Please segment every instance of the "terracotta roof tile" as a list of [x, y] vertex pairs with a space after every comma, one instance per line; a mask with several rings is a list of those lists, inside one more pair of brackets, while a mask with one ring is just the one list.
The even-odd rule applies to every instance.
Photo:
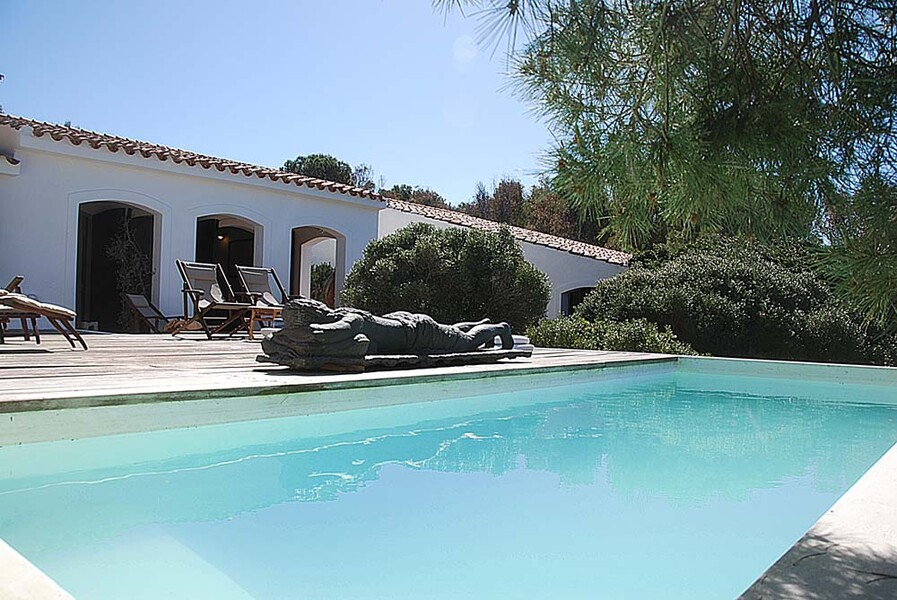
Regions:
[[[513, 226], [507, 226], [517, 240], [543, 246], [619, 265], [628, 266], [632, 256], [626, 253], [536, 231]], [[389, 198], [385, 198], [388, 207], [403, 212], [415, 214], [436, 220], [458, 225], [486, 231], [498, 231], [504, 224], [468, 215], [464, 213], [448, 209], [440, 208]]]
[[[213, 168], [221, 172], [227, 170], [234, 174], [241, 174], [248, 177], [268, 178], [272, 181], [339, 193], [376, 200], [384, 200], [379, 193], [350, 185], [327, 181], [285, 172], [278, 169], [238, 162], [227, 159], [202, 155], [188, 151], [63, 125], [48, 123], [0, 113], [0, 124], [18, 130], [30, 126], [33, 135], [38, 138], [47, 135], [55, 141], [67, 140], [74, 145], [80, 145], [85, 141], [94, 149], [104, 148], [113, 153], [121, 151], [128, 155], [140, 154], [143, 158], [154, 158], [160, 161], [172, 160], [176, 164], [186, 163], [189, 167], [199, 166], [207, 170]], [[17, 164], [17, 160], [4, 157], [13, 164]]]
[[[86, 141], [92, 149], [104, 149], [114, 153], [122, 151], [128, 155], [139, 154], [143, 157], [200, 167], [207, 170], [213, 168], [221, 172], [227, 171], [231, 173], [293, 185], [385, 201], [390, 208], [458, 225], [489, 231], [497, 231], [502, 224], [451, 210], [386, 198], [371, 190], [300, 175], [276, 169], [198, 154], [188, 151], [63, 125], [53, 124], [0, 113], [0, 124], [18, 130], [29, 126], [35, 137], [49, 136], [56, 141], [66, 140], [77, 146]], [[615, 264], [628, 265], [631, 258], [629, 254], [531, 230], [510, 226], [511, 233], [519, 240]], [[18, 160], [5, 156], [0, 156], [12, 165], [19, 164]]]

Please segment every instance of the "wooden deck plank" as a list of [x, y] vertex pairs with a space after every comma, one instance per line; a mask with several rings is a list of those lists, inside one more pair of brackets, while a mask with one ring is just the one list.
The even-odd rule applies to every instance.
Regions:
[[479, 373], [487, 374], [499, 371], [568, 366], [600, 365], [622, 361], [671, 360], [668, 356], [625, 353], [538, 348], [531, 359], [518, 359], [496, 364], [406, 371], [376, 372], [352, 375], [291, 373], [282, 367], [256, 362], [256, 356], [261, 353], [260, 343], [238, 338], [207, 340], [201, 335], [189, 334], [183, 336], [106, 334], [85, 335], [90, 350], [72, 350], [60, 335], [45, 333], [40, 345], [17, 338], [9, 339], [0, 346], [0, 412], [35, 409], [35, 402], [63, 399], [150, 394], [170, 394], [179, 390], [216, 392], [251, 389], [291, 392], [314, 386], [364, 382], [386, 378]]

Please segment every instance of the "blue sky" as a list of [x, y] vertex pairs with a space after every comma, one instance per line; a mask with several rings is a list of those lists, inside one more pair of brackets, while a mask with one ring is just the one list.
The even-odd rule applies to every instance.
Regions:
[[551, 141], [547, 128], [510, 88], [503, 53], [476, 47], [476, 19], [436, 14], [427, 0], [324, 0], [234, 2], [230, 1], [66, 2], [0, 0], [0, 102], [6, 112], [50, 122], [70, 121], [76, 126], [263, 165], [278, 166], [299, 154], [330, 153], [352, 164], [367, 162], [388, 186], [401, 182], [433, 188], [454, 204], [470, 199], [479, 180], [488, 183], [507, 174], [531, 183], [542, 164], [540, 157]]

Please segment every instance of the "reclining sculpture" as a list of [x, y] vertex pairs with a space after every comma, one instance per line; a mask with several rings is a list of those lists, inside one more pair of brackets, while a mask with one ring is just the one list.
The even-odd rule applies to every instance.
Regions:
[[[355, 308], [331, 308], [320, 302], [303, 298], [288, 302], [283, 309], [284, 328], [266, 337], [261, 344], [266, 356], [258, 357], [261, 362], [271, 362], [302, 370], [360, 371], [364, 369], [366, 356], [395, 357], [451, 356], [442, 363], [484, 362], [481, 357], [466, 362], [457, 357], [462, 354], [484, 354], [479, 348], [484, 345], [490, 347], [496, 337], [500, 338], [504, 353], [490, 355], [493, 359], [528, 355], [528, 353], [513, 350], [514, 342], [508, 323], [493, 324], [486, 321], [457, 323], [453, 325], [440, 324], [427, 315], [404, 312], [395, 312], [380, 316]], [[426, 362], [408, 366], [425, 366], [432, 363]]]

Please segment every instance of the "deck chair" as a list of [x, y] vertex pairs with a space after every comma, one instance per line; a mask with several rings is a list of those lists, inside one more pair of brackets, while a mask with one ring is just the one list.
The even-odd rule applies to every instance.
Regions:
[[[172, 335], [179, 333], [195, 322], [199, 323], [209, 339], [215, 334], [225, 332], [232, 334], [246, 328], [249, 312], [252, 307], [250, 303], [237, 301], [220, 265], [176, 260], [176, 264], [183, 281], [184, 320], [172, 329]], [[218, 311], [225, 312], [225, 317], [216, 317], [210, 314]], [[188, 302], [193, 308], [193, 315], [188, 318]]]
[[135, 294], [121, 293], [121, 297], [125, 304], [139, 320], [142, 323], [153, 333], [162, 333], [164, 328], [172, 319], [166, 316], [142, 294]]
[[[254, 339], [255, 323], [271, 325], [280, 315], [284, 304], [290, 300], [301, 297], [297, 295], [293, 296], [288, 294], [274, 269], [267, 267], [236, 266], [235, 267], [246, 298], [254, 307], [250, 312], [250, 320], [248, 326], [249, 338]], [[272, 290], [272, 281], [276, 288]], [[279, 297], [275, 296], [275, 291]]]
[[[281, 306], [292, 299], [302, 298], [300, 295], [289, 295], [285, 289], [275, 270], [269, 267], [253, 267], [236, 265], [236, 270], [245, 294], [249, 295], [254, 303], [261, 303], [273, 306]], [[275, 283], [276, 289], [272, 290], [271, 283]], [[276, 291], [279, 296], [274, 296]]]
[[[34, 336], [36, 344], [40, 344], [40, 336], [37, 321], [38, 316], [33, 313], [19, 311], [9, 306], [0, 305], [0, 343], [4, 343], [6, 335], [9, 335], [8, 328], [10, 321], [17, 319], [21, 322], [21, 334], [25, 341], [30, 341], [31, 334]], [[21, 284], [25, 277], [16, 274], [10, 281], [4, 289], [9, 292], [22, 294]]]
[[0, 305], [10, 307], [20, 313], [36, 317], [43, 317], [68, 341], [72, 348], [76, 347], [75, 340], [87, 351], [88, 346], [76, 329], [73, 324], [77, 314], [69, 309], [56, 305], [44, 303], [19, 293], [10, 292], [4, 289], [0, 289]]

